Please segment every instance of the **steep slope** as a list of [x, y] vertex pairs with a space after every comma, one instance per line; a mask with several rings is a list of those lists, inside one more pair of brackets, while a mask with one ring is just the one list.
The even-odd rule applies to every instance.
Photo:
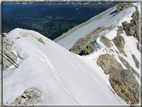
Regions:
[[[70, 49], [71, 49], [76, 41], [81, 38], [84, 37], [96, 29], [101, 26], [108, 27], [113, 26], [115, 30], [116, 28], [117, 30], [117, 26], [119, 26], [123, 24], [121, 23], [125, 21], [130, 22], [132, 14], [135, 10], [135, 7], [126, 8], [125, 10], [121, 12], [116, 15], [114, 15], [116, 11], [117, 7], [117, 5], [113, 7], [98, 15], [92, 18], [83, 24], [82, 23], [80, 27], [80, 25], [75, 28], [71, 29], [73, 30], [72, 33], [67, 32], [67, 34], [64, 34], [62, 35], [58, 38], [53, 41], [57, 42], [60, 45], [64, 47], [69, 50]], [[59, 39], [62, 38], [61, 40]], [[140, 11], [140, 8], [139, 9]]]
[[[59, 105], [63, 104], [68, 105], [72, 104], [75, 105], [108, 105], [113, 105], [117, 104], [120, 105], [127, 104], [123, 100], [118, 97], [112, 90], [108, 80], [107, 76], [103, 74], [102, 70], [97, 66], [99, 65], [92, 66], [87, 62], [85, 62], [83, 58], [70, 52], [52, 41], [38, 33], [34, 31], [17, 28], [8, 33], [9, 34], [5, 37], [9, 40], [13, 42], [12, 49], [11, 47], [12, 52], [17, 55], [17, 62], [19, 65], [18, 69], [13, 66], [13, 65], [3, 71], [3, 100], [5, 105], [13, 103], [15, 105], [35, 104], [35, 102], [40, 105], [42, 104], [53, 105]], [[27, 94], [32, 93], [34, 94]]]
[[99, 15], [92, 18], [86, 22], [70, 30], [62, 35], [58, 38], [53, 41], [57, 42], [60, 45], [67, 49], [76, 54], [83, 55], [82, 57], [89, 63], [93, 66], [97, 63], [98, 66], [103, 70], [105, 74], [109, 76], [109, 81], [112, 87], [119, 96], [127, 102], [125, 103], [132, 104], [140, 104], [140, 97], [141, 77], [141, 73], [140, 75], [141, 67], [141, 62], [140, 58], [141, 54], [141, 37], [139, 31], [140, 8], [140, 4], [138, 3], [121, 3], [116, 6], [108, 10], [107, 10]]

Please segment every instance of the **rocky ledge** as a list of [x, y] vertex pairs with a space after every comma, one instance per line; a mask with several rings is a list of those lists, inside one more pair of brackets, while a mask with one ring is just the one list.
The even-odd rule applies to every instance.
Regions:
[[[2, 43], [3, 47], [1, 51], [2, 52], [3, 50], [3, 54], [7, 55], [9, 57], [15, 62], [17, 61], [17, 56], [12, 52], [11, 51], [11, 47], [13, 43], [13, 42], [7, 39], [6, 36], [8, 34], [4, 33], [6, 34], [2, 34], [2, 36], [0, 38], [1, 40], [2, 38], [3, 44]], [[1, 67], [3, 67], [2, 69], [4, 70], [8, 68], [8, 67], [12, 65], [12, 63], [11, 62], [7, 60], [7, 58], [2, 56], [1, 58], [3, 58], [3, 62], [1, 62]], [[3, 63], [3, 66], [2, 65]]]

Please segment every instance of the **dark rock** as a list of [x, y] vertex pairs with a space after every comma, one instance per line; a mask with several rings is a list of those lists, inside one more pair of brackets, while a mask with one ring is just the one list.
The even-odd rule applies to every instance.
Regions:
[[111, 41], [107, 38], [108, 37], [102, 36], [100, 40], [102, 42], [104, 42], [102, 43], [108, 47], [111, 47]]

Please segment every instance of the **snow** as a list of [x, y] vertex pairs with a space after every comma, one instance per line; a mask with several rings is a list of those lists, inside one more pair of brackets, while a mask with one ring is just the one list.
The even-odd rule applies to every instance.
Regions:
[[[57, 42], [57, 44], [45, 37], [39, 33], [31, 30], [27, 30], [19, 28], [17, 28], [8, 33], [7, 39], [13, 41], [14, 43], [11, 49], [18, 57], [17, 63], [20, 65], [18, 69], [13, 66], [13, 65], [3, 71], [3, 98], [4, 104], [9, 104], [15, 100], [19, 96], [23, 93], [25, 89], [32, 87], [39, 89], [42, 93], [41, 97], [41, 101], [36, 105], [114, 105], [127, 105], [113, 90], [110, 84], [109, 79], [109, 75], [104, 74], [102, 68], [97, 65], [97, 60], [101, 54], [105, 54], [108, 53], [113, 56], [120, 63], [124, 69], [126, 69], [125, 65], [120, 61], [119, 56], [123, 57], [140, 75], [140, 69], [136, 68], [134, 61], [131, 54], [134, 54], [140, 63], [140, 52], [136, 49], [137, 43], [136, 45], [137, 40], [132, 36], [127, 37], [124, 31], [121, 35], [124, 37], [125, 43], [124, 51], [127, 53], [127, 57], [121, 54], [113, 42], [111, 48], [106, 47], [100, 40], [101, 36], [105, 36], [110, 40], [114, 39], [117, 35], [117, 26], [120, 26], [123, 21], [130, 22], [132, 14], [135, 10], [134, 6], [126, 9], [120, 13], [114, 16], [110, 13], [117, 9], [115, 8], [109, 13], [104, 16], [103, 18], [95, 20], [84, 26], [62, 39]], [[68, 51], [78, 39], [84, 37], [91, 32], [101, 26], [109, 27], [109, 26], [113, 26], [113, 30], [106, 30], [100, 33], [99, 36], [94, 43], [95, 49], [92, 53], [86, 56], [81, 56], [71, 53], [73, 52]], [[44, 44], [40, 43], [34, 36], [41, 38], [46, 43]], [[27, 36], [22, 36], [20, 32], [27, 33]], [[136, 76], [135, 77], [139, 84], [141, 80]], [[20, 37], [19, 40], [15, 38]], [[138, 6], [140, 4], [134, 4]], [[97, 17], [93, 17], [92, 19]], [[113, 51], [109, 50], [112, 49]]]
[[[39, 89], [42, 93], [41, 98], [41, 102], [37, 104], [58, 105], [114, 105], [125, 105], [126, 103], [115, 94], [111, 91], [109, 87], [111, 87], [107, 78], [103, 71], [100, 72], [101, 67], [100, 69], [95, 63], [93, 67], [90, 63], [86, 61], [81, 57], [70, 52], [52, 41], [38, 33], [30, 30], [26, 30], [17, 28], [8, 33], [7, 39], [8, 39], [14, 42], [12, 49], [13, 52], [17, 53], [18, 59], [17, 63], [20, 65], [18, 69], [11, 66], [7, 69], [3, 71], [3, 98], [4, 104], [8, 104], [15, 100], [19, 96], [23, 93], [25, 89], [32, 87]], [[31, 34], [37, 37], [41, 37], [45, 43], [45, 45], [41, 43], [33, 37], [32, 38]], [[29, 34], [26, 36], [21, 36], [19, 32], [22, 32]], [[16, 39], [14, 38], [20, 37], [20, 39]]]
[[[111, 26], [111, 25], [116, 27], [121, 25], [121, 23], [125, 21], [129, 23], [130, 23], [132, 13], [135, 12], [135, 7], [129, 7], [118, 14], [114, 16], [113, 15], [115, 14], [110, 14], [116, 10], [116, 8], [113, 9], [107, 14], [102, 18], [97, 20], [98, 19], [91, 21], [93, 22], [91, 22], [84, 26], [72, 33], [62, 39], [58, 41], [57, 40], [57, 44], [58, 44], [65, 48], [69, 50], [70, 49], [71, 49], [75, 42], [79, 39], [84, 37], [88, 34], [92, 32], [94, 30], [101, 26], [103, 26], [107, 27]], [[94, 18], [96, 18], [95, 16]]]

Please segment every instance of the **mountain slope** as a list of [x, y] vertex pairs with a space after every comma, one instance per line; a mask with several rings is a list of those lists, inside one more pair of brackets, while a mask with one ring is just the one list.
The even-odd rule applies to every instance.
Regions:
[[109, 75], [109, 81], [112, 87], [119, 96], [127, 102], [125, 103], [132, 104], [140, 104], [140, 96], [141, 78], [142, 78], [140, 73], [142, 64], [140, 59], [142, 46], [141, 45], [141, 37], [139, 33], [139, 29], [140, 25], [139, 26], [140, 12], [140, 4], [138, 3], [121, 3], [116, 6], [112, 8], [107, 10], [99, 15], [96, 16], [92, 18], [86, 22], [73, 28], [56, 39], [54, 41], [68, 50], [76, 54], [81, 55], [85, 58], [87, 62], [90, 62], [90, 64], [96, 64], [103, 70], [106, 75]]
[[[18, 69], [14, 68], [14, 66], [10, 66], [10, 67], [3, 71], [3, 98], [4, 104], [9, 104], [14, 101], [17, 97], [23, 93], [25, 89], [32, 87], [36, 88], [42, 92], [41, 97], [41, 101], [37, 104], [65, 104], [86, 105], [95, 104], [99, 105], [110, 104], [125, 104], [125, 102], [121, 100], [118, 96], [111, 91], [109, 87], [111, 87], [108, 81], [106, 76], [96, 67], [91, 66], [82, 59], [82, 57], [76, 55], [70, 52], [38, 33], [33, 31], [21, 29], [17, 28], [8, 33], [6, 37], [10, 40], [14, 42], [12, 49], [13, 52], [16, 53], [18, 59], [17, 62], [20, 65]], [[40, 43], [36, 38], [42, 38], [45, 44]]]
[[[13, 30], [7, 34], [5, 34], [7, 39], [13, 42], [11, 50], [17, 57], [16, 63], [20, 64], [17, 70], [13, 65], [3, 71], [3, 100], [5, 105], [13, 104], [16, 105], [28, 105], [26, 104], [39, 105], [43, 104], [50, 105], [115, 105], [119, 105], [140, 104], [140, 92], [139, 90], [141, 81], [140, 69], [141, 71], [141, 63], [140, 59], [141, 51], [141, 47], [139, 39], [137, 33], [137, 29], [132, 29], [129, 33], [129, 25], [135, 28], [137, 28], [138, 11], [140, 5], [137, 3], [133, 5], [128, 3], [124, 4], [122, 3], [115, 7], [99, 15], [76, 27], [70, 30], [61, 37], [56, 39], [56, 41], [63, 42], [63, 47], [48, 39], [37, 32], [30, 30], [26, 30], [18, 28]], [[69, 51], [62, 47], [69, 49], [71, 50]], [[134, 7], [138, 5], [138, 9]], [[126, 20], [128, 22], [121, 23]], [[129, 34], [135, 34], [133, 35], [127, 35]], [[101, 26], [97, 25], [100, 24]]]
[[[126, 21], [130, 22], [128, 21], [132, 18], [130, 17], [135, 10], [135, 8], [133, 7], [130, 8], [125, 10], [118, 14], [114, 16], [113, 17], [114, 13], [112, 14], [110, 13], [115, 12], [117, 6], [114, 7], [109, 9], [104, 12], [104, 13], [108, 13], [104, 16], [102, 17], [104, 18], [97, 18], [101, 15], [94, 16], [96, 17], [90, 19], [91, 21], [91, 22], [77, 30], [72, 33], [61, 40], [57, 41], [57, 43], [69, 50], [73, 45], [76, 41], [82, 37], [84, 37], [88, 34], [92, 32], [94, 30], [101, 26], [103, 26], [107, 27], [112, 26], [116, 27], [120, 25], [121, 25], [122, 22]], [[66, 41], [67, 42], [62, 42], [62, 41]]]

